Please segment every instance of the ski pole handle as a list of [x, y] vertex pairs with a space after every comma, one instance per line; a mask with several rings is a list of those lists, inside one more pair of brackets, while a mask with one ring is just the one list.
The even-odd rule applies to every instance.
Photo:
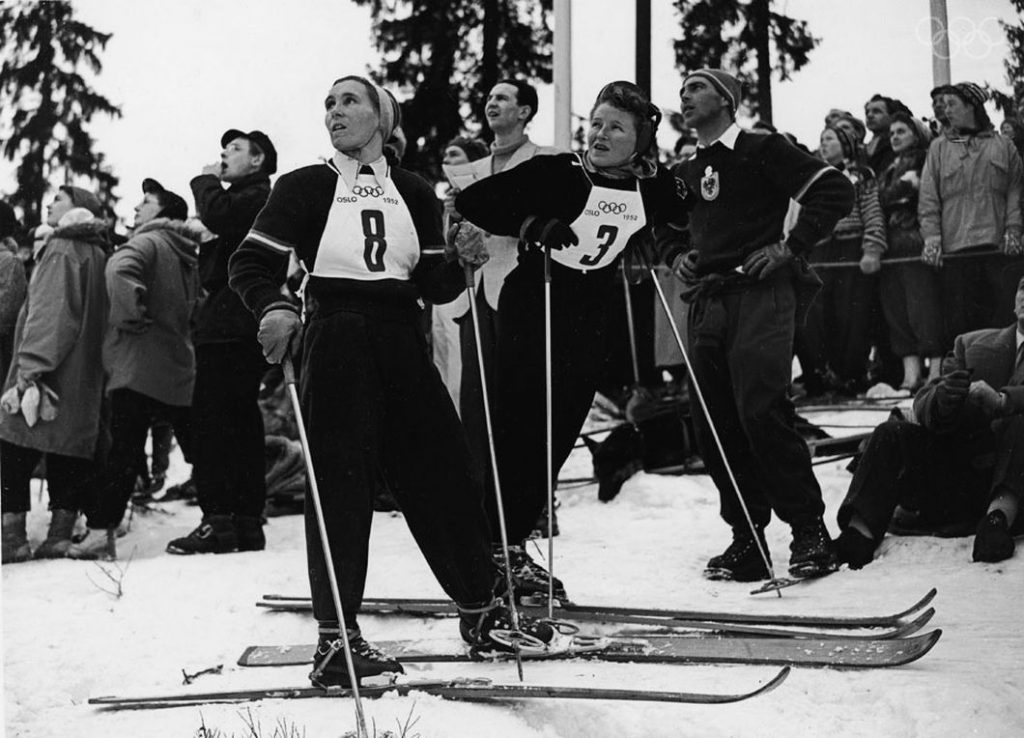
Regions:
[[296, 377], [293, 362], [291, 357], [287, 352], [281, 362], [285, 384], [296, 384]]

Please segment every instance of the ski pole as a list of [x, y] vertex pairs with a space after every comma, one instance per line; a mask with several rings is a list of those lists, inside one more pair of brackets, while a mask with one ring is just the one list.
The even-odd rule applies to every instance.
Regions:
[[[286, 353], [282, 360], [284, 380], [288, 387], [304, 457], [307, 476], [316, 516], [332, 596], [340, 626], [340, 634], [356, 712], [358, 738], [368, 738], [368, 733], [356, 674], [336, 575], [334, 568], [322, 504], [313, 465], [299, 398], [296, 386], [296, 380], [293, 363], [290, 356]], [[335, 655], [337, 649], [333, 647], [319, 668], [321, 672]]]
[[507, 533], [494, 438], [481, 337], [480, 324], [476, 303], [475, 274], [472, 266], [466, 264], [465, 269], [466, 292], [469, 302], [476, 350], [488, 443], [490, 463], [492, 471], [504, 564], [504, 574], [510, 599], [509, 606], [513, 630], [519, 635], [512, 641], [518, 674], [520, 681], [524, 679], [521, 651], [518, 639], [524, 635], [520, 628], [519, 615], [515, 600], [515, 592], [511, 573]]
[[635, 330], [632, 300], [629, 281], [627, 277], [623, 260], [620, 264], [620, 271], [622, 278], [626, 311], [627, 325], [631, 354], [634, 383], [635, 388], [640, 386], [640, 377], [637, 344]]
[[723, 444], [721, 440], [687, 351], [681, 338], [676, 322], [653, 267], [649, 270], [668, 322], [688, 370], [691, 383], [708, 423], [709, 428], [721, 457], [724, 466], [751, 531], [759, 553], [767, 569], [771, 582], [778, 596], [782, 596], [778, 580], [764, 546], [759, 537], [748, 508], [727, 458]]
[[551, 270], [551, 248], [546, 246], [544, 250], [545, 354], [546, 447], [546, 463], [548, 550], [548, 620], [554, 620], [553, 606], [554, 600], [554, 537], [553, 532], [554, 506], [553, 451], [553, 426], [552, 337]]

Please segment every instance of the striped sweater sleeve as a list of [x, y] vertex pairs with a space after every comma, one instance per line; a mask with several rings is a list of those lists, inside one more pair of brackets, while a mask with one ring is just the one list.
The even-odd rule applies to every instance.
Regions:
[[304, 200], [300, 187], [294, 176], [285, 174], [276, 183], [266, 204], [247, 235], [229, 261], [229, 284], [258, 319], [271, 309], [289, 309], [297, 312], [297, 306], [282, 298], [280, 287], [286, 275], [290, 253], [296, 249], [300, 236], [298, 228], [305, 221]]
[[885, 222], [880, 205], [877, 181], [873, 178], [869, 178], [864, 182], [862, 187], [858, 189], [859, 206], [863, 227], [863, 233], [862, 250], [866, 253], [883, 254], [887, 249], [887, 242], [885, 230]]

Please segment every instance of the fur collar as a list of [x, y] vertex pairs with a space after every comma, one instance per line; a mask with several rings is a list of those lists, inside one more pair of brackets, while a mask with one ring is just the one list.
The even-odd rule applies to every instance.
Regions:
[[109, 249], [110, 241], [109, 227], [105, 220], [95, 219], [90, 221], [59, 227], [51, 234], [50, 239], [58, 238], [83, 242]]
[[198, 244], [201, 240], [202, 228], [184, 221], [167, 218], [156, 218], [136, 228], [132, 234], [133, 237], [149, 232], [160, 230], [173, 232]]

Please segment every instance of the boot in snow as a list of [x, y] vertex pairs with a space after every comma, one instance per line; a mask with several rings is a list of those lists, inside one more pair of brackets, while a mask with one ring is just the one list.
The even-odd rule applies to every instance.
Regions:
[[188, 555], [202, 553], [226, 553], [236, 551], [238, 547], [238, 542], [233, 520], [231, 515], [211, 515], [203, 518], [202, 523], [187, 536], [172, 540], [166, 547], [167, 552], [173, 554]]
[[26, 526], [27, 513], [23, 512], [16, 513], [2, 513], [2, 564], [18, 563], [30, 560], [32, 556], [27, 537]]
[[117, 528], [108, 529], [88, 529], [86, 536], [80, 541], [71, 545], [67, 552], [67, 558], [83, 560], [101, 560], [112, 561], [116, 560], [116, 548]]
[[51, 519], [47, 537], [34, 553], [36, 559], [64, 558], [72, 543], [71, 537], [78, 517], [78, 511], [54, 509], [51, 514]]
[[[721, 580], [747, 582], [759, 581], [769, 578], [769, 572], [762, 557], [753, 534], [746, 528], [733, 529], [733, 540], [723, 553], [713, 557], [708, 561], [704, 573], [704, 577], [711, 580]], [[764, 537], [763, 527], [757, 527], [757, 539], [768, 556], [768, 551]]]
[[[329, 629], [321, 628], [316, 651], [313, 658], [313, 670], [308, 677], [314, 685], [323, 687], [338, 686], [347, 688], [351, 686], [341, 635], [337, 628]], [[404, 673], [404, 669], [398, 661], [384, 654], [365, 640], [358, 629], [349, 629], [347, 632], [357, 681], [361, 683], [362, 678], [375, 676], [385, 673]]]

